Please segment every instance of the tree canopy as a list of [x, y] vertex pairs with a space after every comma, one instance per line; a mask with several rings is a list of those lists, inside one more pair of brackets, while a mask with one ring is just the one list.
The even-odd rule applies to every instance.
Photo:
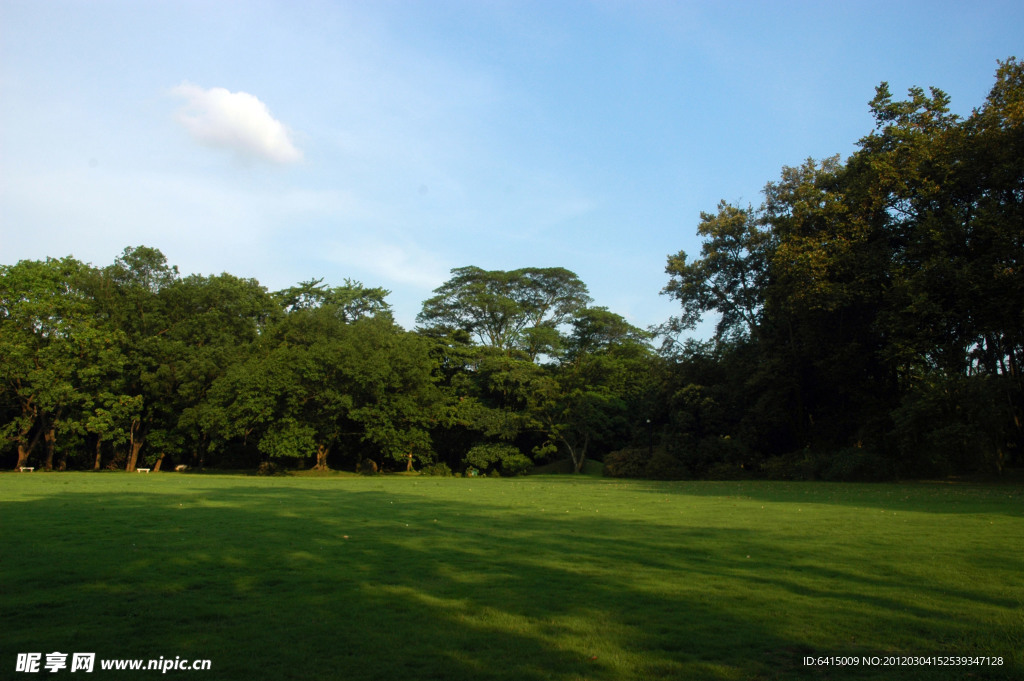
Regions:
[[453, 269], [451, 278], [435, 291], [436, 295], [425, 302], [417, 320], [425, 329], [446, 331], [461, 330], [474, 335], [482, 344], [505, 351], [518, 350], [525, 352], [531, 359], [556, 347], [558, 327], [570, 320], [574, 313], [591, 302], [586, 287], [575, 274], [563, 268], [526, 268], [510, 271], [488, 271], [471, 266]]

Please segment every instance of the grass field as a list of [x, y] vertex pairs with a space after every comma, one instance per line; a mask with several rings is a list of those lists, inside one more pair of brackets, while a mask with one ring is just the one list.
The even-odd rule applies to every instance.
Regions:
[[[648, 482], [554, 475], [512, 479], [302, 477], [264, 478], [218, 474], [37, 473], [0, 475], [0, 678], [113, 678], [413, 680], [822, 679], [1012, 679], [1024, 677], [1024, 488], [998, 485]], [[173, 672], [14, 673], [17, 652], [96, 652], [97, 658], [210, 659], [211, 671]], [[806, 667], [805, 656], [932, 656], [1001, 656], [1003, 666]]]

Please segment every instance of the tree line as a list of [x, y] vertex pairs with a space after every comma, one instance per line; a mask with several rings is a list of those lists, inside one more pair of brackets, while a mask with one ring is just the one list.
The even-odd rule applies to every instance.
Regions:
[[350, 281], [332, 287], [317, 279], [271, 293], [254, 280], [229, 275], [182, 277], [158, 249], [141, 246], [126, 249], [113, 264], [99, 269], [70, 257], [17, 263], [0, 269], [0, 362], [2, 434], [9, 466], [88, 469], [178, 466], [252, 468], [262, 465], [453, 471], [520, 473], [561, 448], [581, 467], [592, 446], [611, 445], [628, 432], [625, 400], [653, 353], [646, 334], [607, 309], [592, 307], [585, 284], [563, 268], [528, 268], [509, 272], [463, 267], [423, 305], [419, 328], [408, 332], [394, 322], [385, 290]]
[[[1024, 65], [1012, 58], [1000, 64], [987, 101], [964, 118], [951, 113], [945, 92], [916, 88], [897, 101], [883, 82], [869, 104], [876, 125], [847, 160], [835, 157], [784, 168], [758, 207], [720, 203], [715, 212], [701, 213], [699, 257], [680, 252], [667, 258], [665, 294], [680, 302], [680, 313], [656, 329], [641, 330], [606, 308], [593, 306], [585, 283], [565, 268], [525, 268], [508, 272], [458, 267], [424, 304], [412, 331], [395, 324], [385, 290], [349, 280], [336, 287], [315, 279], [278, 292], [230, 274], [181, 276], [154, 247], [130, 247], [111, 265], [99, 268], [68, 257], [0, 266], [0, 466], [89, 469], [179, 466], [241, 468], [300, 467], [517, 474], [539, 463], [567, 459], [578, 472], [588, 458], [602, 459], [609, 475], [656, 477], [875, 479], [1001, 470], [1020, 463], [1024, 393], [1020, 372], [1024, 347]], [[686, 338], [708, 314], [716, 321], [713, 339]]]

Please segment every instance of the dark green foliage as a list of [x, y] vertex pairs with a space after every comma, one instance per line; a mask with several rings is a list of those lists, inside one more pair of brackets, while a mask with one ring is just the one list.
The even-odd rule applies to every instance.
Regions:
[[473, 446], [465, 457], [465, 464], [484, 472], [498, 472], [503, 475], [512, 476], [526, 474], [533, 466], [533, 462], [517, 448], [511, 445], [502, 443], [487, 443]]
[[[450, 456], [452, 466], [470, 465], [489, 471], [500, 457], [488, 448], [497, 440], [543, 461], [568, 454], [578, 473], [591, 453], [602, 453], [625, 443], [636, 415], [636, 406], [647, 396], [642, 386], [653, 359], [647, 335], [604, 307], [589, 308], [585, 287], [572, 272], [559, 268], [488, 272], [474, 267], [454, 269], [452, 279], [436, 291], [438, 295], [425, 302], [419, 319], [426, 327], [420, 332], [436, 340], [435, 352], [441, 367], [442, 385], [449, 397], [448, 428], [433, 434], [439, 450], [472, 453], [477, 462]], [[506, 473], [525, 469], [530, 459], [519, 453], [515, 467], [509, 458], [499, 470]], [[480, 345], [471, 344], [474, 334]]]
[[352, 464], [366, 456], [393, 463], [433, 460], [429, 434], [441, 410], [428, 341], [398, 328], [390, 318], [383, 289], [368, 289], [353, 281], [332, 289], [312, 280], [271, 297], [257, 282], [228, 275], [180, 277], [157, 249], [128, 247], [113, 265], [99, 270], [70, 259], [20, 263], [0, 269], [0, 381], [0, 433], [10, 445], [7, 464], [101, 469], [105, 459], [127, 469], [176, 465], [256, 467], [260, 461], [313, 460], [323, 469], [333, 447], [343, 447]]
[[807, 450], [767, 458], [761, 465], [760, 476], [770, 480], [814, 480], [818, 478], [819, 461], [809, 450]]
[[634, 478], [644, 478], [658, 480], [684, 480], [692, 477], [690, 470], [677, 458], [669, 453], [662, 447], [652, 449], [643, 448], [627, 448], [606, 454], [604, 458], [604, 474], [611, 477]]
[[257, 475], [266, 476], [273, 476], [285, 474], [285, 469], [275, 462], [269, 461], [264, 461], [259, 464], [256, 469]]
[[664, 333], [679, 333], [711, 311], [720, 317], [714, 347], [665, 345], [672, 367], [660, 391], [667, 408], [655, 419], [670, 451], [699, 476], [740, 477], [751, 475], [853, 480], [1000, 470], [1020, 463], [1024, 440], [1024, 386], [1020, 370], [1024, 352], [1024, 172], [1024, 65], [1012, 58], [1001, 65], [988, 100], [965, 119], [949, 113], [949, 97], [940, 90], [912, 88], [906, 101], [896, 101], [883, 83], [870, 105], [877, 125], [845, 163], [837, 157], [783, 169], [779, 180], [767, 184], [762, 207], [742, 209], [722, 203], [715, 215], [703, 214], [698, 231], [705, 239], [700, 258], [691, 262], [683, 252], [669, 257], [667, 271], [672, 277], [664, 292], [681, 301], [682, 315], [664, 326]]
[[1009, 454], [1006, 442], [1012, 442], [1012, 407], [1005, 398], [1012, 388], [1011, 376], [945, 377], [940, 376], [917, 384], [905, 395], [899, 407], [893, 411], [894, 430], [901, 474], [910, 476], [915, 471], [932, 475], [942, 475], [956, 472], [997, 471], [1006, 466]]
[[453, 475], [451, 468], [445, 463], [441, 462], [441, 463], [430, 464], [421, 468], [420, 473], [427, 476], [448, 477]]
[[210, 410], [216, 441], [224, 446], [235, 440], [254, 441], [259, 452], [268, 457], [315, 460], [315, 467], [324, 471], [332, 454], [351, 465], [364, 458], [374, 458], [380, 466], [408, 460], [431, 461], [432, 455], [428, 431], [440, 408], [425, 340], [396, 328], [388, 316], [369, 317], [347, 322], [332, 309], [324, 307], [294, 311], [264, 335], [257, 353], [223, 378], [211, 391]]
[[[874, 482], [893, 478], [895, 471], [894, 463], [872, 449], [861, 447], [849, 447], [831, 453], [826, 457], [822, 457], [820, 475], [822, 480], [848, 482], [853, 481]], [[917, 468], [914, 473], [918, 475], [926, 471]]]
[[651, 455], [646, 449], [633, 448], [614, 451], [604, 455], [604, 474], [611, 477], [641, 478], [646, 476], [646, 467]]

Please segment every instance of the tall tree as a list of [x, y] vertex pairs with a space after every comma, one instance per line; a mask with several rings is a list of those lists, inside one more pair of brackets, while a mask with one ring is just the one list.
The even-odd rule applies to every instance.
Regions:
[[213, 383], [235, 365], [249, 358], [260, 335], [280, 313], [277, 303], [257, 281], [224, 274], [213, 276], [191, 275], [175, 282], [162, 291], [167, 317], [167, 331], [163, 334], [166, 375], [164, 383], [168, 390], [164, 400], [170, 412], [164, 426], [155, 433], [158, 437], [146, 459], [155, 467], [159, 466], [166, 451], [190, 451], [193, 465], [200, 465], [210, 437], [202, 427], [200, 412]]
[[143, 447], [151, 433], [156, 433], [158, 442], [161, 435], [171, 432], [178, 415], [172, 400], [175, 388], [171, 357], [173, 349], [166, 336], [170, 323], [165, 292], [179, 280], [178, 269], [167, 264], [166, 257], [157, 249], [144, 246], [126, 248], [113, 264], [104, 269], [92, 292], [100, 307], [100, 314], [126, 334], [126, 365], [124, 394], [141, 399], [141, 410], [133, 414], [128, 427], [128, 449], [125, 466], [128, 471], [135, 470]]
[[321, 278], [302, 282], [295, 286], [276, 292], [274, 296], [286, 312], [324, 307], [330, 307], [343, 322], [351, 322], [366, 317], [375, 316], [390, 310], [390, 306], [385, 299], [390, 292], [382, 288], [368, 288], [363, 286], [361, 282], [346, 279], [342, 286], [333, 287], [325, 286]]
[[[948, 95], [938, 89], [911, 88], [906, 99], [897, 101], [883, 82], [870, 104], [876, 127], [844, 164], [837, 157], [783, 169], [780, 179], [767, 185], [762, 208], [745, 212], [721, 203], [717, 215], [702, 214], [703, 257], [691, 264], [683, 252], [669, 260], [670, 282], [665, 292], [682, 302], [683, 314], [668, 326], [690, 328], [703, 312], [720, 313], [717, 339], [730, 350], [719, 354], [723, 378], [717, 387], [695, 382], [681, 391], [694, 423], [708, 421], [711, 396], [723, 427], [731, 421], [768, 457], [796, 449], [813, 458], [818, 475], [842, 477], [999, 467], [1024, 447], [1021, 426], [1024, 409], [1019, 371], [1024, 323], [1024, 278], [1019, 277], [1024, 256], [1024, 153], [1024, 68], [1013, 58], [999, 65], [995, 86], [984, 104], [964, 120], [950, 112]], [[745, 381], [733, 381], [736, 357], [750, 366]], [[696, 358], [679, 357], [683, 372], [696, 367]], [[774, 431], [775, 445], [762, 435]], [[728, 414], [747, 413], [737, 421]]]
[[488, 271], [471, 266], [453, 269], [451, 279], [434, 291], [437, 295], [425, 301], [417, 320], [425, 329], [444, 330], [463, 330], [475, 336], [481, 344], [506, 351], [521, 350], [532, 360], [556, 346], [558, 339], [557, 327], [571, 319], [574, 313], [590, 302], [586, 287], [575, 274], [563, 268], [527, 268], [510, 271]]
[[672, 277], [662, 293], [680, 301], [683, 314], [670, 320], [669, 327], [674, 332], [689, 330], [695, 327], [705, 313], [714, 312], [720, 316], [715, 330], [718, 338], [755, 336], [762, 311], [768, 264], [772, 247], [771, 235], [760, 223], [759, 215], [751, 208], [741, 209], [722, 201], [716, 214], [702, 213], [698, 233], [704, 238], [699, 259], [688, 263], [688, 255], [683, 251], [669, 257], [666, 272]]
[[[888, 339], [886, 352], [899, 364], [904, 403], [896, 417], [899, 430], [916, 421], [906, 416], [931, 404], [939, 413], [960, 414], [963, 437], [943, 439], [961, 443], [950, 459], [962, 462], [981, 456], [988, 466], [999, 469], [1011, 454], [1024, 448], [1022, 389], [1019, 371], [1024, 329], [1024, 286], [1019, 275], [1024, 257], [1024, 238], [1020, 226], [1024, 217], [1024, 126], [1020, 112], [1024, 98], [1024, 66], [1014, 58], [1000, 64], [995, 83], [985, 103], [964, 120], [949, 112], [949, 97], [934, 87], [927, 96], [921, 88], [911, 88], [908, 99], [895, 102], [884, 83], [872, 103], [877, 129], [863, 140], [851, 163], [867, 193], [885, 210], [891, 247], [892, 274], [881, 324]], [[998, 422], [978, 431], [979, 419], [966, 417], [982, 401], [986, 414], [999, 414]]]
[[530, 391], [531, 414], [547, 438], [540, 451], [564, 450], [572, 460], [574, 472], [579, 473], [595, 446], [609, 449], [629, 436], [628, 403], [640, 400], [654, 354], [649, 345], [650, 334], [631, 325], [620, 316], [602, 307], [580, 310], [573, 322], [557, 365], [550, 366], [543, 379], [535, 382]]
[[89, 374], [104, 366], [110, 353], [116, 353], [117, 335], [101, 326], [83, 286], [90, 268], [71, 257], [41, 261], [22, 261], [12, 266], [0, 266], [0, 383], [14, 410], [13, 418], [0, 428], [0, 433], [15, 444], [18, 452], [16, 466], [24, 466], [37, 442], [43, 441], [43, 466], [53, 468], [58, 434], [63, 429], [73, 430], [72, 420], [76, 419], [86, 398], [82, 388]]
[[261, 453], [271, 459], [314, 460], [314, 469], [327, 470], [332, 452], [353, 455], [365, 451], [379, 462], [404, 460], [408, 467], [415, 460], [431, 461], [429, 430], [439, 417], [440, 397], [436, 389], [429, 340], [401, 330], [386, 313], [347, 323], [329, 306], [293, 310], [262, 336], [256, 353], [215, 382], [198, 421], [221, 445], [235, 439], [254, 442]]

